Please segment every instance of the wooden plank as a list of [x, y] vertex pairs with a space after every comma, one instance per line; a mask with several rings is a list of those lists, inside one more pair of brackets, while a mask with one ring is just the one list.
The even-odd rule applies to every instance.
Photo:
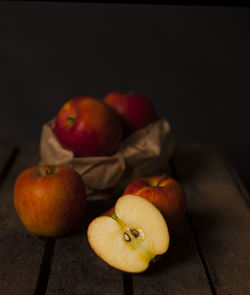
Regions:
[[105, 263], [93, 252], [88, 243], [86, 233], [87, 227], [91, 220], [113, 206], [114, 200], [110, 199], [111, 200], [99, 201], [88, 201], [86, 211], [86, 217], [83, 226], [79, 228], [76, 232], [68, 236], [57, 239], [51, 269], [51, 273], [46, 294], [75, 294], [90, 294], [94, 295], [101, 294], [123, 294], [123, 273], [111, 267]]
[[170, 247], [166, 254], [156, 263], [149, 268], [149, 270], [142, 274], [138, 275], [133, 275], [134, 294], [136, 295], [140, 294], [149, 295], [174, 294], [178, 295], [187, 294], [193, 295], [208, 294], [212, 294], [207, 278], [206, 274], [199, 255], [190, 227], [186, 219], [185, 220], [175, 233], [170, 236]]
[[250, 270], [250, 257], [249, 253], [250, 241], [250, 212], [242, 193], [221, 157], [214, 147], [208, 147], [200, 145], [186, 145], [179, 148], [176, 152], [174, 159], [175, 166], [177, 174], [188, 196], [188, 213], [196, 238], [200, 252], [203, 257], [203, 261], [213, 285], [214, 293], [218, 295], [227, 295], [232, 294], [243, 295], [250, 294], [250, 282], [249, 278]]
[[[185, 219], [181, 225], [170, 237], [170, 247], [166, 254], [161, 257], [159, 261], [151, 266], [145, 273], [138, 275], [132, 275], [134, 293], [135, 295], [144, 294], [152, 295], [169, 294], [185, 294], [200, 295], [213, 294], [200, 256], [187, 218], [185, 216]], [[174, 177], [173, 170], [171, 175]]]
[[1, 219], [0, 226], [0, 294], [14, 294], [34, 294], [39, 276], [40, 267], [44, 251], [44, 247], [46, 239], [42, 240], [37, 237], [30, 234], [24, 227], [19, 220], [14, 209], [13, 198], [13, 189], [15, 180], [21, 171], [32, 165], [37, 164], [38, 156], [38, 145], [32, 145], [24, 146], [19, 152], [12, 166], [8, 172], [7, 177], [3, 182], [0, 188], [0, 200], [1, 198], [0, 215]]
[[171, 247], [166, 255], [146, 272], [139, 275], [124, 275], [124, 283], [122, 280], [122, 273], [112, 268], [99, 259], [90, 248], [86, 238], [86, 232], [87, 226], [90, 220], [112, 206], [98, 202], [89, 203], [86, 211], [88, 215], [85, 222], [85, 226], [77, 233], [68, 237], [58, 239], [56, 243], [50, 278], [48, 285], [47, 294], [56, 294], [61, 292], [63, 294], [116, 294], [119, 289], [119, 295], [123, 293], [121, 288], [124, 284], [124, 294], [163, 294], [212, 294], [210, 287], [207, 280], [206, 274], [199, 255], [196, 246], [191, 230], [186, 219], [176, 233], [171, 238]]

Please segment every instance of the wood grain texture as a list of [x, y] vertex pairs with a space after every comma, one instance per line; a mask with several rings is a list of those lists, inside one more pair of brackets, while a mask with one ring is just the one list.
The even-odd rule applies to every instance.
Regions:
[[[34, 294], [40, 269], [40, 267], [43, 255], [45, 241], [29, 233], [20, 222], [16, 214], [13, 201], [13, 190], [15, 181], [20, 172], [29, 166], [37, 163], [37, 145], [30, 144], [21, 148], [12, 166], [8, 172], [0, 188], [0, 197], [1, 201], [0, 212], [0, 281], [0, 294], [10, 295], [23, 294]], [[11, 148], [9, 145], [7, 149], [10, 154]]]
[[103, 262], [92, 250], [88, 243], [86, 235], [87, 228], [90, 221], [114, 205], [115, 199], [109, 199], [94, 201], [88, 201], [84, 223], [72, 233], [67, 236], [56, 239], [39, 238], [29, 233], [20, 222], [15, 211], [13, 201], [13, 190], [15, 180], [21, 171], [30, 166], [38, 163], [39, 148], [38, 144], [28, 143], [20, 148], [19, 153], [15, 155], [15, 149], [7, 144], [0, 144], [0, 197], [1, 201], [0, 212], [0, 294], [12, 295], [33, 294], [38, 295], [49, 294], [88, 294], [95, 295], [99, 294], [152, 295], [164, 294], [245, 295], [250, 294], [250, 284], [249, 280], [250, 266], [250, 221], [249, 196], [236, 173], [213, 146], [209, 147], [204, 145], [183, 145], [177, 147], [173, 159], [174, 174], [184, 187], [188, 200], [188, 208], [186, 217], [180, 227], [170, 238], [170, 247], [167, 253], [144, 273], [136, 275], [126, 275]]
[[[204, 294], [212, 294], [212, 291], [208, 281], [204, 267], [201, 259], [187, 218], [185, 217], [184, 221], [176, 231], [170, 235], [170, 246], [167, 252], [160, 259], [157, 263], [151, 265], [149, 269], [143, 274], [133, 276], [134, 295], [138, 295], [143, 294], [147, 295], [174, 294], [191, 294], [195, 295]], [[175, 177], [174, 172], [170, 167], [171, 176]]]
[[230, 173], [220, 155], [213, 146], [208, 147], [203, 145], [184, 145], [177, 149], [174, 157], [174, 161], [176, 172], [186, 192], [188, 199], [188, 212], [190, 221], [195, 234], [197, 243], [206, 266], [214, 289], [214, 293], [218, 295], [245, 295], [250, 294], [250, 282], [249, 278], [250, 270], [250, 254], [249, 250], [250, 240], [250, 211], [240, 189], [235, 182], [235, 178]]
[[86, 214], [84, 223], [80, 228], [70, 235], [57, 239], [51, 269], [51, 273], [46, 294], [70, 294], [74, 295], [83, 294], [95, 295], [100, 294], [107, 294], [112, 295], [123, 294], [123, 273], [104, 263], [91, 249], [86, 236], [87, 227], [91, 220], [112, 207], [114, 201], [110, 199], [105, 201], [91, 202], [87, 202]]
[[135, 295], [142, 294], [148, 295], [175, 294], [191, 294], [197, 295], [204, 294], [212, 294], [202, 263], [200, 258], [187, 220], [185, 219], [182, 225], [178, 229], [170, 238], [170, 247], [166, 254], [143, 274], [133, 276], [134, 293]]

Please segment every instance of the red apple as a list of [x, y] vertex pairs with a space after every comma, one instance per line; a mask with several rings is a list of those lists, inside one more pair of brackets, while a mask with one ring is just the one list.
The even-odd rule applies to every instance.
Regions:
[[88, 225], [87, 236], [91, 247], [96, 254], [107, 263], [113, 267], [122, 271], [133, 273], [139, 273], [144, 271], [149, 267], [150, 263], [156, 256], [164, 254], [168, 250], [169, 244], [169, 235], [168, 228], [163, 216], [155, 206], [147, 200], [135, 195], [124, 195], [119, 198], [109, 215], [103, 215], [96, 218]]
[[17, 214], [25, 227], [33, 234], [44, 236], [61, 236], [73, 230], [83, 219], [86, 201], [85, 185], [80, 175], [74, 169], [64, 166], [55, 166], [49, 165], [47, 166], [36, 166], [27, 168], [17, 177], [14, 188], [14, 203]]
[[129, 134], [138, 130], [157, 120], [156, 112], [153, 104], [149, 98], [131, 92], [127, 93], [114, 92], [107, 94], [104, 98], [104, 102], [108, 105], [122, 117], [125, 128], [126, 133]]
[[175, 230], [182, 220], [185, 214], [186, 206], [186, 199], [184, 191], [182, 187], [174, 178], [166, 176], [156, 176], [152, 177], [146, 177], [137, 179], [130, 183], [125, 190], [123, 194], [134, 194], [145, 198], [155, 205], [161, 212], [165, 218], [168, 225], [170, 231]]
[[95, 98], [87, 96], [79, 96], [71, 99], [62, 106], [57, 115], [55, 125], [55, 133], [62, 146], [72, 151], [77, 155], [82, 156], [107, 156], [113, 154], [120, 144], [122, 137], [122, 124], [118, 115], [109, 107], [101, 101]]

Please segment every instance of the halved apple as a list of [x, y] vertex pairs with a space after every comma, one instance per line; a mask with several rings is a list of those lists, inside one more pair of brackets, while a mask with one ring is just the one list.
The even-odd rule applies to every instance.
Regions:
[[151, 203], [145, 199], [135, 195], [124, 195], [118, 199], [115, 205], [114, 210], [110, 211], [108, 216], [100, 216], [93, 220], [89, 225], [87, 233], [89, 243], [95, 253], [107, 263], [113, 267], [125, 272], [138, 273], [145, 271], [148, 267], [151, 260], [156, 256], [164, 254], [167, 250], [169, 246], [169, 234], [167, 225], [164, 218], [158, 209]]

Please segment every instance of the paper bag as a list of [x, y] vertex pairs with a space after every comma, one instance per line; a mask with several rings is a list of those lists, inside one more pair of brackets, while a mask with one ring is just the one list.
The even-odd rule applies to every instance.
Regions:
[[89, 199], [100, 192], [103, 197], [105, 192], [111, 189], [122, 190], [133, 180], [140, 177], [158, 175], [160, 175], [169, 170], [169, 159], [172, 154], [174, 146], [174, 138], [169, 124], [165, 119], [161, 119], [151, 124], [146, 127], [135, 132], [123, 140], [116, 153], [111, 156], [93, 157], [76, 157], [73, 152], [62, 147], [57, 138], [54, 132], [55, 118], [43, 125], [42, 130], [40, 144], [40, 164], [65, 165], [75, 169], [82, 177], [86, 186]]

